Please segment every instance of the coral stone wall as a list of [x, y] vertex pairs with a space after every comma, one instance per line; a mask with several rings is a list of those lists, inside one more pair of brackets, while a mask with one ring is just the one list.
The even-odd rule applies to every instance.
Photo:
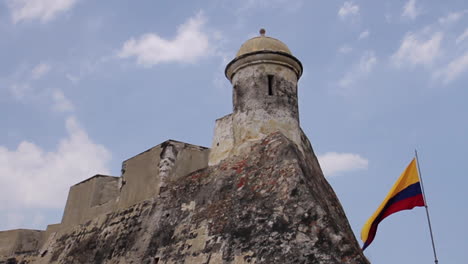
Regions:
[[102, 175], [96, 175], [86, 180], [71, 187], [69, 193], [62, 221], [62, 226], [71, 226], [79, 224], [91, 219], [101, 214], [108, 213], [116, 209], [116, 200], [118, 196], [118, 185], [119, 177], [106, 176]]
[[123, 263], [162, 264], [188, 263], [197, 264], [274, 264], [295, 263], [368, 264], [354, 236], [338, 199], [324, 178], [312, 149], [304, 136], [303, 147], [306, 153], [299, 151], [297, 145], [280, 133], [274, 133], [261, 140], [252, 143], [246, 156], [230, 156], [217, 165], [198, 170], [167, 184], [159, 196], [97, 218], [57, 236], [39, 252], [35, 254], [15, 256], [15, 261], [29, 260], [33, 263], [101, 263], [112, 264]]
[[172, 140], [169, 140], [123, 162], [122, 169], [122, 178], [121, 189], [119, 197], [118, 208], [122, 209], [158, 195], [161, 188], [168, 182], [177, 180], [178, 178], [191, 172], [208, 166], [209, 149]]

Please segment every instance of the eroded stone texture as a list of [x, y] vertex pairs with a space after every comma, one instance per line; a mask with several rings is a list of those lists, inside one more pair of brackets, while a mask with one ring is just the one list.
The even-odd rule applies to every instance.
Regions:
[[160, 187], [164, 187], [168, 182], [175, 181], [189, 173], [207, 166], [208, 162], [209, 149], [173, 140], [168, 140], [123, 162], [120, 193], [118, 198], [117, 205], [117, 209], [123, 209], [150, 198], [158, 195]]
[[[205, 148], [171, 140], [165, 142], [123, 162], [122, 177], [94, 177], [72, 187], [62, 223], [48, 226], [47, 230], [34, 233], [36, 238], [30, 241], [10, 233], [0, 233], [0, 254], [11, 255], [0, 259], [0, 263], [137, 263], [150, 264], [191, 263], [195, 264], [314, 263], [349, 263], [364, 264], [368, 263], [357, 243], [339, 201], [323, 175], [310, 143], [300, 127], [298, 110], [297, 83], [302, 73], [302, 64], [281, 41], [265, 36], [264, 29], [259, 37], [252, 38], [243, 44], [236, 57], [226, 67], [226, 75], [233, 85], [233, 113], [217, 120], [211, 150]], [[14, 235], [19, 246], [26, 240], [28, 247], [8, 247], [8, 239]]]
[[244, 155], [250, 142], [261, 139], [273, 132], [279, 131], [295, 143], [302, 152], [301, 133], [298, 107], [297, 84], [303, 70], [300, 61], [292, 55], [288, 47], [282, 41], [262, 35], [247, 41], [243, 44], [235, 58], [226, 66], [225, 73], [233, 86], [233, 114], [217, 120], [213, 142], [213, 152], [210, 156], [209, 164], [214, 166], [230, 155]]
[[116, 199], [119, 195], [118, 190], [118, 184], [119, 178], [110, 176], [100, 175], [96, 175], [71, 187], [69, 193], [63, 216], [62, 223], [63, 226], [71, 226], [82, 223], [95, 217], [100, 214], [107, 213], [115, 210], [116, 203]]
[[10, 256], [14, 254], [27, 254], [33, 252], [35, 252], [38, 246], [41, 242], [43, 238], [44, 232], [39, 230], [15, 229], [17, 230], [0, 231], [0, 261], [4, 257]]
[[210, 150], [209, 159], [208, 165], [215, 165], [224, 159], [231, 155], [232, 150], [234, 145], [234, 138], [232, 126], [232, 114], [230, 114], [216, 120], [214, 132], [214, 136], [212, 141], [212, 145]]
[[288, 138], [277, 132], [250, 145], [250, 151], [244, 156], [236, 156], [225, 159], [220, 164], [196, 171], [174, 182], [168, 183], [159, 196], [119, 211], [99, 217], [85, 224], [60, 234], [39, 253], [16, 257], [18, 261], [26, 259], [31, 263], [145, 263], [149, 264], [188, 263], [202, 263], [206, 264], [223, 263], [241, 264], [248, 263], [368, 263], [357, 243], [338, 200], [323, 176], [315, 156], [305, 136], [303, 142], [304, 153]]
[[[294, 142], [302, 152], [301, 131], [299, 120], [297, 90], [298, 77], [294, 70], [287, 66], [261, 61], [262, 63], [249, 65], [236, 71], [232, 79], [233, 89], [233, 113], [217, 120], [215, 130], [209, 162], [210, 166], [217, 164], [230, 155], [245, 155], [251, 141], [258, 140], [273, 132], [279, 131]], [[277, 58], [283, 58], [279, 54]]]

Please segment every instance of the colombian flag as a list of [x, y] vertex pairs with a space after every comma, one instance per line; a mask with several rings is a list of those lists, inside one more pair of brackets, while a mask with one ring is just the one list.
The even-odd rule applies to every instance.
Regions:
[[417, 206], [425, 206], [416, 163], [416, 159], [413, 159], [394, 185], [382, 203], [373, 215], [368, 220], [364, 226], [361, 233], [361, 238], [364, 243], [363, 250], [367, 248], [371, 244], [375, 237], [379, 223], [388, 216], [399, 211], [412, 209]]

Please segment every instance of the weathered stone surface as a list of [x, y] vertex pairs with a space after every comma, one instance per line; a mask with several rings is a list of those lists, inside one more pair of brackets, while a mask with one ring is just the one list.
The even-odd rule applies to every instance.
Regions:
[[0, 231], [0, 261], [3, 257], [7, 257], [15, 254], [19, 254], [30, 253], [36, 251], [37, 247], [41, 242], [45, 232], [38, 230], [15, 229], [17, 230]]
[[212, 145], [210, 150], [209, 159], [208, 165], [215, 165], [229, 156], [230, 156], [234, 146], [234, 138], [232, 126], [232, 114], [230, 114], [216, 120], [213, 139], [212, 141]]
[[18, 256], [15, 260], [27, 263], [171, 263], [237, 263], [367, 263], [350, 228], [345, 215], [333, 191], [322, 175], [319, 165], [307, 139], [303, 137], [304, 153], [288, 138], [277, 132], [251, 144], [249, 153], [244, 156], [234, 156], [226, 159], [217, 165], [196, 171], [162, 188], [159, 196], [119, 211], [102, 216], [65, 232], [59, 234], [38, 253]]
[[121, 187], [117, 203], [117, 209], [123, 209], [155, 196], [159, 194], [159, 187], [171, 181], [177, 181], [179, 177], [184, 176], [189, 173], [207, 166], [208, 162], [209, 149], [173, 140], [168, 140], [123, 162], [122, 167]]
[[82, 223], [95, 217], [101, 214], [110, 212], [114, 210], [116, 206], [115, 201], [119, 194], [118, 185], [119, 177], [115, 177], [102, 175], [96, 175], [71, 187], [69, 193], [63, 216], [62, 223], [63, 226], [71, 226]]
[[[171, 140], [165, 142], [123, 162], [122, 177], [94, 177], [72, 187], [62, 223], [48, 226], [47, 231], [0, 232], [0, 263], [142, 263], [146, 264], [195, 263], [211, 264], [280, 263], [368, 263], [358, 245], [336, 196], [323, 175], [310, 143], [300, 127], [297, 94], [297, 82], [302, 72], [302, 65], [282, 42], [264, 36], [264, 30], [261, 36], [247, 41], [236, 58], [226, 66], [226, 75], [233, 85], [233, 113], [217, 120], [211, 150], [205, 148]], [[12, 237], [16, 242], [12, 247], [9, 243]]]
[[[302, 66], [299, 60], [292, 55], [286, 45], [278, 40], [262, 35], [262, 36], [250, 39], [243, 44], [238, 54], [226, 67], [226, 76], [231, 82], [233, 86], [233, 110], [232, 114], [216, 121], [215, 132], [212, 145], [212, 153], [209, 160], [209, 165], [215, 165], [230, 155], [243, 155], [247, 146], [253, 141], [263, 138], [271, 133], [278, 131], [297, 144], [302, 152], [301, 131], [299, 119], [297, 88], [298, 81], [302, 73]], [[279, 50], [270, 50], [274, 48]]]

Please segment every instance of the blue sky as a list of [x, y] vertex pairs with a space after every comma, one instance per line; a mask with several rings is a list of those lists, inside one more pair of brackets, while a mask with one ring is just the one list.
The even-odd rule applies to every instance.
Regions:
[[[468, 111], [468, 3], [464, 0], [438, 1], [407, 0], [397, 1], [216, 0], [200, 1], [138, 1], [40, 0], [2, 0], [0, 5], [0, 230], [16, 228], [45, 228], [47, 224], [60, 222], [69, 186], [98, 173], [119, 176], [122, 161], [168, 139], [210, 147], [215, 119], [232, 112], [231, 86], [224, 76], [224, 68], [244, 41], [257, 35], [260, 28], [265, 27], [268, 35], [284, 41], [304, 66], [304, 74], [299, 83], [301, 125], [308, 136], [321, 163], [326, 176], [338, 195], [356, 236], [413, 156], [415, 147], [419, 150], [421, 166], [441, 263], [464, 263], [468, 257], [468, 217], [467, 204]], [[418, 208], [393, 215], [382, 222], [374, 242], [365, 252], [373, 263], [430, 263], [433, 259], [424, 209]]]

